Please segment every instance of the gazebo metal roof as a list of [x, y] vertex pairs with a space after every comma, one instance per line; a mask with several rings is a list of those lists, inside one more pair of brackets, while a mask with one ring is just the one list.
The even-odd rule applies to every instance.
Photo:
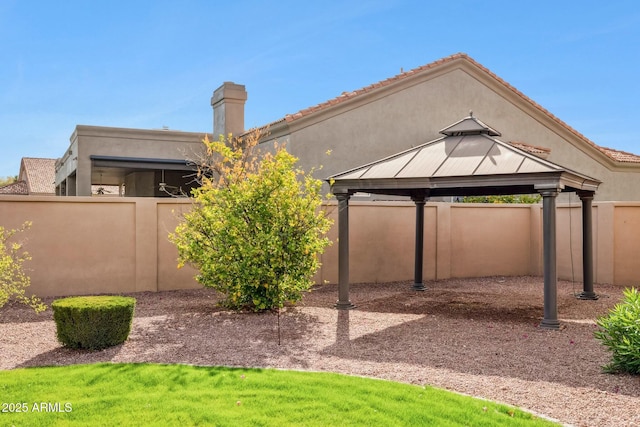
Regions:
[[329, 177], [334, 193], [363, 191], [378, 194], [413, 196], [423, 192], [430, 197], [442, 196], [524, 194], [534, 193], [543, 188], [557, 188], [563, 191], [596, 191], [600, 181], [550, 162], [495, 138], [501, 134], [471, 115], [440, 131], [445, 136], [371, 163]]
[[556, 296], [557, 292], [555, 229], [555, 210], [556, 196], [563, 191], [577, 192], [582, 201], [584, 291], [579, 296], [584, 299], [597, 299], [593, 290], [592, 238], [591, 223], [591, 203], [600, 181], [543, 159], [497, 139], [501, 134], [478, 119], [471, 114], [440, 131], [442, 137], [385, 158], [332, 176], [327, 179], [339, 204], [339, 299], [335, 307], [342, 309], [354, 308], [349, 299], [348, 258], [348, 201], [351, 195], [357, 192], [392, 195], [409, 196], [416, 203], [415, 290], [424, 290], [422, 275], [424, 211], [425, 202], [429, 197], [450, 196], [527, 194], [540, 193], [543, 199], [544, 267], [544, 318], [540, 326], [551, 329], [558, 329]]

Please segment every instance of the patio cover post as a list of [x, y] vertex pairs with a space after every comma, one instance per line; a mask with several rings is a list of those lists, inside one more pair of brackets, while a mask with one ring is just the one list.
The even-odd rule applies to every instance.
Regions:
[[557, 300], [557, 277], [556, 254], [556, 198], [559, 193], [559, 189], [548, 189], [540, 190], [543, 200], [543, 244], [544, 252], [543, 256], [544, 280], [544, 317], [540, 325], [541, 328], [556, 330], [560, 329], [560, 323], [558, 319]]
[[414, 281], [412, 289], [418, 291], [423, 291], [427, 289], [423, 282], [423, 262], [424, 240], [424, 209], [426, 201], [426, 197], [423, 195], [415, 195], [410, 198], [415, 202], [416, 206], [415, 251], [414, 276]]
[[335, 309], [344, 310], [352, 309], [356, 307], [349, 301], [349, 217], [348, 202], [350, 197], [350, 193], [337, 193], [335, 195], [338, 201], [338, 248], [339, 252], [338, 267], [338, 271], [339, 299], [335, 305]]
[[582, 202], [582, 225], [583, 245], [582, 249], [583, 261], [583, 291], [576, 297], [583, 300], [598, 300], [598, 295], [594, 293], [593, 282], [593, 249], [592, 236], [593, 232], [592, 223], [592, 203], [594, 195], [593, 192], [577, 192]]

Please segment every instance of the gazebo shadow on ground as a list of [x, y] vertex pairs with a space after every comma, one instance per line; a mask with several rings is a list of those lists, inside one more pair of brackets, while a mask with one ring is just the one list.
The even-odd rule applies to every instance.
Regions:
[[[593, 336], [596, 318], [605, 314], [619, 299], [621, 287], [600, 285], [601, 297], [598, 301], [577, 300], [574, 294], [580, 291], [580, 284], [559, 281], [559, 311], [562, 327], [560, 331], [550, 331], [539, 328], [542, 311], [542, 278], [489, 278], [485, 279], [453, 280], [428, 283], [426, 292], [411, 291], [411, 282], [378, 285], [366, 284], [352, 285], [351, 294], [356, 310], [336, 310], [336, 341], [321, 351], [322, 355], [386, 364], [411, 365], [418, 369], [439, 369], [466, 374], [488, 377], [516, 378], [527, 381], [557, 383], [572, 387], [586, 387], [638, 397], [640, 393], [640, 383], [635, 376], [604, 374], [601, 367], [609, 361], [609, 353]], [[382, 326], [363, 333], [361, 324], [369, 322], [373, 313], [377, 316], [408, 316], [408, 320], [386, 327]]]

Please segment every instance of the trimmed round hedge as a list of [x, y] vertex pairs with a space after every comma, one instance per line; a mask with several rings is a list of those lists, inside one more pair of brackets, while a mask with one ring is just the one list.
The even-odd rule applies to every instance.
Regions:
[[57, 338], [65, 347], [98, 350], [122, 343], [127, 339], [131, 329], [136, 300], [132, 297], [112, 296], [81, 296], [60, 299], [53, 301], [52, 308], [57, 330]]

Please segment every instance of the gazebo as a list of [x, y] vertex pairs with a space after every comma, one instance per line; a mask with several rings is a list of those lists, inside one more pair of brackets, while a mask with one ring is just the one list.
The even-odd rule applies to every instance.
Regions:
[[556, 226], [556, 199], [560, 192], [576, 192], [582, 201], [583, 265], [583, 290], [578, 297], [582, 299], [597, 299], [593, 289], [592, 218], [592, 201], [600, 181], [543, 159], [497, 139], [501, 134], [479, 120], [471, 114], [440, 131], [442, 137], [388, 157], [332, 176], [327, 179], [338, 202], [339, 297], [335, 307], [342, 310], [355, 308], [349, 298], [349, 199], [355, 192], [408, 197], [416, 204], [415, 265], [413, 290], [425, 290], [422, 276], [423, 264], [424, 210], [426, 201], [431, 197], [485, 195], [541, 194], [543, 203], [544, 316], [540, 326], [547, 329], [560, 329], [557, 311]]

